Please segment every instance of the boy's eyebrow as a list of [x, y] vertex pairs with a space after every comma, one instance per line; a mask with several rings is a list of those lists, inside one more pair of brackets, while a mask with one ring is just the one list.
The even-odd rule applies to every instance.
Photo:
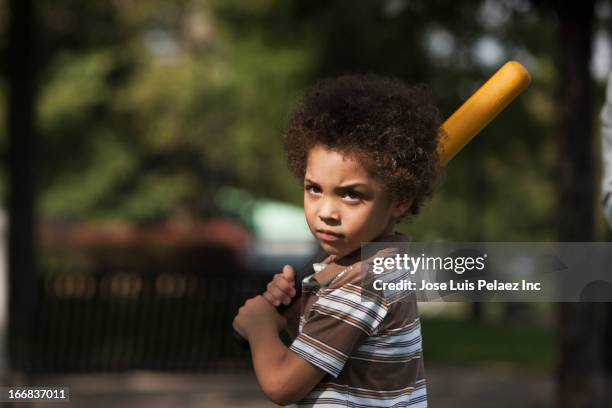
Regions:
[[367, 185], [368, 184], [356, 182], [358, 183], [351, 183], [343, 185], [338, 186], [337, 188], [344, 189], [352, 188], [357, 187], [363, 187], [367, 188], [369, 186]]
[[[342, 185], [335, 187], [338, 189], [345, 189], [357, 187], [361, 187], [368, 188], [368, 186], [366, 183], [356, 182], [352, 183], [350, 182], [347, 184]], [[318, 184], [318, 183], [314, 181], [307, 178], [303, 180], [307, 183], [314, 184]]]

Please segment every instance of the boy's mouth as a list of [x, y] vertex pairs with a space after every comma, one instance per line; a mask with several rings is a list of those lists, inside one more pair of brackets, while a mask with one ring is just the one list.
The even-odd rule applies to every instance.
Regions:
[[335, 241], [343, 237], [343, 234], [336, 233], [328, 230], [321, 229], [317, 229], [316, 231], [316, 235], [321, 239], [325, 241]]

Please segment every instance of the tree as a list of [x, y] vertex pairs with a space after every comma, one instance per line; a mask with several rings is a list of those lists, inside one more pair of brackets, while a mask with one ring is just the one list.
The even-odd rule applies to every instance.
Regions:
[[[559, 21], [559, 61], [560, 73], [559, 90], [558, 183], [558, 231], [560, 241], [594, 241], [594, 217], [595, 177], [593, 147], [593, 84], [589, 69], [591, 54], [594, 0], [581, 2], [559, 1], [555, 5]], [[560, 303], [558, 309], [560, 359], [558, 370], [558, 406], [570, 408], [603, 406], [603, 395], [599, 379], [603, 352], [602, 344], [604, 324], [601, 311], [605, 304], [589, 303]]]
[[37, 145], [35, 105], [37, 90], [37, 41], [35, 29], [36, 24], [34, 2], [27, 0], [12, 0], [10, 4], [10, 19], [8, 61], [8, 81], [9, 87], [8, 110], [9, 158], [9, 224], [8, 245], [9, 293], [9, 353], [12, 365], [26, 361], [30, 349], [28, 342], [33, 339], [32, 332], [38, 297], [38, 280], [36, 275], [33, 237], [36, 176], [36, 149]]

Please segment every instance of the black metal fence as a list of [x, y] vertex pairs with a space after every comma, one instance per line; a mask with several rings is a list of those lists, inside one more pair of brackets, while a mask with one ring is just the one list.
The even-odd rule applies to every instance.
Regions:
[[10, 357], [14, 368], [31, 373], [109, 371], [136, 369], [169, 370], [240, 370], [250, 367], [249, 354], [237, 346], [232, 337], [231, 324], [236, 311], [246, 298], [262, 292], [270, 275], [256, 274], [234, 268], [207, 268], [205, 264], [200, 270], [151, 266], [145, 270], [116, 268], [94, 271], [71, 269], [46, 270], [43, 275], [38, 306], [37, 320], [31, 323], [32, 330], [20, 339], [11, 338], [20, 344]]

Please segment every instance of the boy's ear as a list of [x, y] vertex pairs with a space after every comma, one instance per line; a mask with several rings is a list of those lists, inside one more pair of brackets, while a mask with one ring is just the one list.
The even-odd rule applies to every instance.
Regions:
[[408, 200], [410, 201], [395, 201], [392, 206], [392, 217], [395, 218], [401, 218], [409, 209], [412, 204], [412, 200]]

